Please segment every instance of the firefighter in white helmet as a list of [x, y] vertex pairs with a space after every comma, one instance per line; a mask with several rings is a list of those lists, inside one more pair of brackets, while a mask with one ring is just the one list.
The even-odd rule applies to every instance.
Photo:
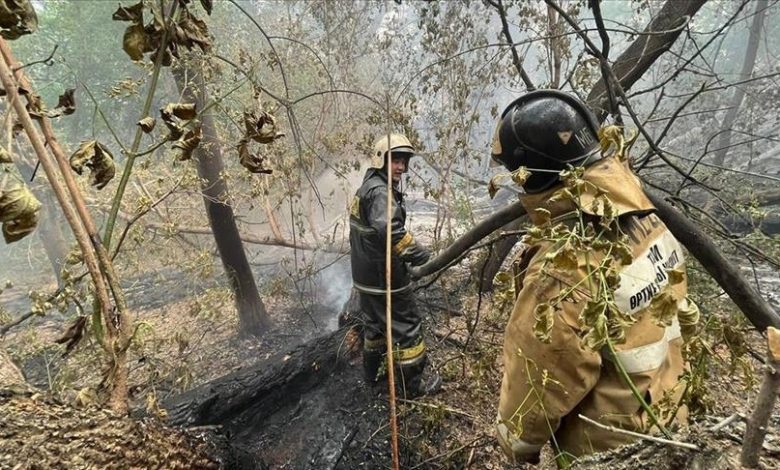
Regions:
[[421, 317], [416, 306], [411, 279], [406, 265], [419, 266], [426, 262], [430, 255], [405, 228], [406, 212], [403, 195], [400, 189], [402, 175], [408, 171], [409, 161], [415, 150], [408, 138], [400, 133], [380, 137], [375, 144], [370, 166], [352, 202], [350, 220], [350, 238], [353, 285], [359, 293], [361, 309], [364, 317], [364, 346], [363, 357], [365, 377], [368, 383], [376, 383], [386, 354], [385, 326], [386, 294], [385, 268], [386, 264], [387, 198], [388, 174], [392, 181], [392, 211], [390, 215], [392, 256], [391, 261], [392, 329], [399, 386], [409, 397], [432, 393], [440, 388], [441, 380], [435, 372], [426, 370], [427, 359], [421, 326]]
[[[661, 220], [626, 161], [600, 152], [598, 122], [585, 105], [573, 96], [554, 90], [538, 90], [521, 96], [504, 110], [494, 136], [492, 158], [513, 172], [524, 166], [530, 172], [520, 199], [533, 223], [541, 228], [559, 223], [587, 225], [608, 239], [623, 242], [629, 255], [617, 261], [590, 244], [573, 251], [567, 263], [556, 266], [550, 262], [563, 246], [561, 241], [540, 239], [527, 246], [515, 265], [517, 297], [505, 331], [503, 362], [504, 370], [496, 427], [498, 441], [513, 462], [538, 462], [540, 449], [549, 441], [558, 457], [574, 457], [615, 447], [634, 439], [625, 434], [608, 431], [580, 419], [579, 414], [608, 426], [647, 433], [654, 429], [650, 416], [621, 374], [620, 364], [646, 405], [668, 410], [661, 425], [686, 419], [686, 408], [679, 405], [684, 386], [679, 380], [686, 367], [681, 353], [681, 326], [693, 328], [699, 310], [688, 300], [683, 249]], [[609, 293], [615, 310], [604, 310], [604, 331], [621, 328], [625, 336], [610, 349], [605, 346], [589, 347], [586, 338], [585, 307], [595, 296], [591, 276], [603, 259], [614, 269], [614, 291]], [[560, 196], [563, 188], [560, 171], [585, 166], [578, 200]], [[534, 329], [540, 316], [548, 313], [553, 310], [548, 342], [540, 340]], [[605, 213], [604, 194], [610, 199], [609, 222], [604, 222]], [[670, 271], [676, 271], [676, 279], [671, 281]]]

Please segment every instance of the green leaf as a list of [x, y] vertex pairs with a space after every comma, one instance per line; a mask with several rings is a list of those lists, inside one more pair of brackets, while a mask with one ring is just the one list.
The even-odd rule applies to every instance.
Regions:
[[80, 147], [70, 158], [70, 164], [72, 169], [77, 173], [81, 175], [85, 166], [89, 168], [92, 176], [92, 180], [91, 184], [98, 189], [105, 187], [115, 175], [115, 166], [112, 155], [108, 149], [95, 140], [90, 140], [82, 143]]

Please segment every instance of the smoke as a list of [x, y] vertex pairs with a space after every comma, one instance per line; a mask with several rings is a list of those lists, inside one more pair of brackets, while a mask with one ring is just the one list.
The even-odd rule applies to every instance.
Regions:
[[319, 302], [329, 310], [332, 314], [327, 325], [328, 331], [332, 331], [338, 328], [338, 316], [350, 296], [352, 287], [351, 266], [350, 267], [349, 257], [341, 257], [339, 260], [329, 266], [319, 273], [317, 283], [319, 287], [318, 291], [319, 295]]

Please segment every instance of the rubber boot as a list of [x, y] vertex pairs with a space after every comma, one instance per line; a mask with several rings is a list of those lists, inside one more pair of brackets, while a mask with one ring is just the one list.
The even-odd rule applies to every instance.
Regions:
[[401, 376], [398, 382], [401, 388], [398, 390], [408, 398], [414, 398], [427, 395], [432, 395], [437, 393], [441, 390], [442, 380], [438, 373], [430, 368], [426, 368], [427, 361], [427, 357], [423, 356], [422, 360], [414, 364], [400, 367]]
[[363, 349], [363, 359], [364, 377], [367, 384], [375, 384], [378, 380], [379, 371], [385, 359], [385, 353], [381, 350], [377, 350]]

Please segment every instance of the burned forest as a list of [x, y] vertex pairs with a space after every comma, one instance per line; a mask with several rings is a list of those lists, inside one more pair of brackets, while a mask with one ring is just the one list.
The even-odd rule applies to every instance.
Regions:
[[780, 2], [767, 0], [0, 0], [0, 468], [427, 469], [587, 469], [780, 468], [780, 115]]

